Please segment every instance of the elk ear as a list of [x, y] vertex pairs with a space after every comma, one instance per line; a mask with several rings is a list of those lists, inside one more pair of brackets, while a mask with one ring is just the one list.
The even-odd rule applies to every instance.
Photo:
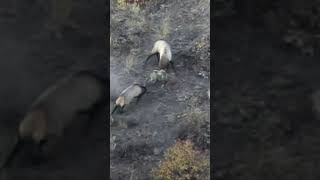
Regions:
[[[147, 58], [144, 63], [143, 67], [145, 67], [146, 66], [147, 62], [152, 56], [158, 54], [156, 53], [151, 53]], [[158, 57], [158, 59], [159, 59], [159, 58]]]

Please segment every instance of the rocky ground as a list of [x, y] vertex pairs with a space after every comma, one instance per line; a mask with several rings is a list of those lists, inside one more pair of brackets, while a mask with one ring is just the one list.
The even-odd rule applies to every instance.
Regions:
[[[45, 11], [38, 1], [18, 1], [18, 5], [17, 14], [13, 15], [9, 12], [14, 8], [14, 4], [8, 4], [12, 1], [1, 2], [0, 19], [0, 55], [1, 59], [0, 78], [2, 83], [0, 93], [1, 100], [0, 141], [0, 160], [1, 162], [10, 150], [12, 145], [12, 140], [16, 133], [16, 129], [18, 124], [31, 102], [47, 87], [53, 83], [58, 79], [71, 72], [81, 69], [88, 69], [99, 73], [103, 73], [103, 68], [106, 67], [105, 54], [105, 42], [104, 37], [105, 29], [104, 16], [105, 10], [104, 5], [104, 1], [96, 1], [95, 3], [84, 1], [75, 1], [72, 19], [80, 25], [79, 29], [75, 30], [69, 29], [64, 29], [62, 39], [57, 39], [46, 29], [44, 24], [48, 21]], [[1, 179], [7, 180], [22, 179], [106, 179], [105, 162], [105, 154], [107, 151], [107, 147], [105, 143], [106, 123], [105, 114], [99, 114], [95, 120], [94, 127], [87, 137], [79, 130], [75, 129], [75, 134], [66, 137], [58, 148], [63, 149], [59, 153], [52, 156], [52, 159], [44, 162], [39, 166], [30, 164], [29, 159], [22, 154], [7, 168], [0, 171]]]
[[[111, 179], [151, 179], [150, 170], [157, 167], [167, 148], [175, 144], [175, 141], [193, 135], [184, 126], [189, 113], [198, 112], [204, 115], [207, 126], [203, 132], [209, 134], [209, 113], [210, 103], [207, 94], [210, 84], [210, 63], [209, 59], [210, 39], [210, 28], [209, 24], [210, 9], [208, 0], [164, 1], [158, 0], [148, 4], [144, 9], [130, 6], [123, 9], [117, 5], [117, 1], [111, 1], [111, 35], [110, 40], [111, 52], [110, 68], [111, 74], [111, 98], [110, 107], [112, 108], [116, 97], [121, 91], [135, 81], [147, 85], [148, 93], [143, 96], [137, 105], [130, 106], [125, 113], [111, 115], [114, 121], [111, 125], [111, 136], [114, 140], [111, 146], [111, 158], [110, 163]], [[145, 82], [152, 70], [157, 69], [155, 60], [151, 60], [145, 71], [141, 65], [150, 52], [155, 41], [163, 38], [172, 46], [173, 58], [177, 70], [176, 74], [169, 69], [169, 81], [165, 86], [160, 82], [154, 84]], [[209, 142], [198, 143], [201, 148], [208, 149]]]

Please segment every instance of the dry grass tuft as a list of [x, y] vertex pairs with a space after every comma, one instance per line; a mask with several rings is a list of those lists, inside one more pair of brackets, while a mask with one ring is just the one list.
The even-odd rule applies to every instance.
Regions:
[[185, 121], [182, 125], [181, 130], [179, 134], [179, 138], [182, 140], [190, 139], [194, 142], [196, 146], [202, 149], [209, 149], [210, 147], [210, 120], [208, 112], [199, 111], [193, 110], [195, 111], [188, 112], [181, 116], [183, 117]]
[[165, 155], [165, 159], [160, 165], [157, 169], [152, 169], [152, 174], [155, 179], [168, 180], [173, 180], [171, 179], [180, 180], [189, 180], [193, 179], [210, 180], [210, 166], [209, 159], [207, 153], [202, 152], [195, 149], [193, 143], [190, 141], [178, 141], [173, 147], [169, 148]]
[[145, 7], [150, 0], [117, 0], [118, 8], [123, 9], [125, 9], [129, 7], [130, 6], [135, 6], [141, 8], [141, 7]]

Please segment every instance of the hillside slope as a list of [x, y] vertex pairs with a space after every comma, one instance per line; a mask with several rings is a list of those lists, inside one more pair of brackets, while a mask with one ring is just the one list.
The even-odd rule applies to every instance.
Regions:
[[[134, 82], [147, 83], [148, 93], [143, 96], [137, 105], [131, 105], [124, 114], [113, 114], [114, 122], [111, 126], [111, 136], [115, 137], [114, 143], [115, 147], [111, 152], [111, 179], [150, 179], [150, 170], [155, 168], [163, 157], [164, 152], [185, 134], [192, 134], [184, 128], [186, 116], [192, 112], [198, 112], [205, 115], [206, 123], [209, 124], [209, 114], [210, 102], [207, 96], [207, 91], [210, 85], [210, 54], [209, 50], [210, 46], [210, 13], [209, 0], [196, 0], [178, 1], [149, 1], [144, 9], [133, 6], [121, 8], [117, 6], [116, 1], [111, 2], [111, 58], [110, 62], [111, 80], [111, 100], [110, 104], [112, 108], [116, 97], [121, 91]], [[142, 64], [150, 52], [155, 41], [163, 38], [171, 45], [177, 74], [168, 69], [170, 83], [164, 85], [160, 82], [154, 84], [145, 82], [149, 75], [157, 67], [155, 59], [151, 60], [146, 69], [142, 69]]]

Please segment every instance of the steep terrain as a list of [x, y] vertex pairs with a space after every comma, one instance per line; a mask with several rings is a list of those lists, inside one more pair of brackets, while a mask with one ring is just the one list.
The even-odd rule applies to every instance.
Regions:
[[[194, 0], [178, 1], [149, 1], [144, 9], [132, 6], [122, 8], [117, 5], [117, 1], [111, 1], [111, 58], [110, 62], [111, 80], [111, 100], [110, 105], [112, 109], [116, 97], [121, 91], [135, 81], [147, 85], [148, 93], [143, 96], [137, 105], [131, 105], [124, 114], [114, 114], [112, 117], [114, 121], [111, 125], [111, 135], [114, 139], [111, 155], [111, 179], [150, 179], [150, 171], [158, 165], [168, 147], [172, 146], [183, 134], [192, 134], [183, 127], [188, 112], [200, 112], [206, 115], [206, 121], [209, 125], [209, 113], [210, 103], [207, 94], [210, 84], [210, 62], [209, 58], [210, 38], [210, 9], [208, 0]], [[150, 52], [155, 41], [163, 38], [171, 45], [173, 52], [173, 60], [176, 66], [176, 74], [168, 70], [170, 83], [164, 85], [160, 82], [154, 84], [145, 82], [152, 71], [157, 68], [155, 59], [151, 60], [146, 69], [142, 69], [142, 64]]]

